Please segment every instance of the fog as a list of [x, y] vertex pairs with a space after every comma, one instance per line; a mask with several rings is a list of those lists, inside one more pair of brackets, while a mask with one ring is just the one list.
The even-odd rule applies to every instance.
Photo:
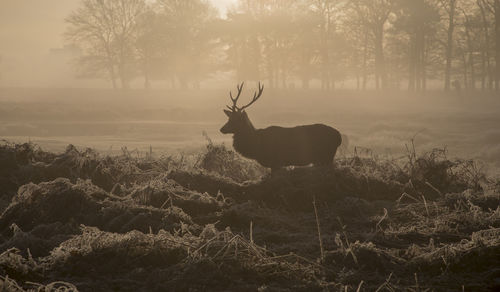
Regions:
[[[452, 157], [478, 159], [494, 171], [500, 167], [499, 69], [498, 65], [500, 32], [495, 1], [399, 1], [395, 0], [317, 1], [197, 1], [148, 1], [134, 0], [106, 1], [74, 0], [0, 0], [0, 138], [18, 142], [32, 141], [49, 150], [61, 151], [70, 143], [82, 147], [93, 147], [105, 153], [116, 153], [124, 146], [144, 152], [151, 147], [159, 153], [178, 151], [197, 151], [206, 144], [203, 131], [214, 141], [231, 144], [231, 138], [218, 132], [227, 119], [221, 110], [230, 103], [229, 90], [235, 91], [237, 82], [247, 81], [241, 99], [250, 100], [259, 80], [265, 85], [264, 96], [247, 111], [256, 128], [274, 125], [290, 126], [313, 123], [325, 123], [338, 129], [349, 138], [348, 154], [357, 149], [368, 149], [379, 156], [398, 157], [405, 154], [405, 146], [413, 139], [419, 152], [446, 147]], [[117, 3], [122, 3], [129, 13], [119, 14]], [[104, 25], [103, 19], [114, 19]]]
[[[75, 52], [68, 48], [63, 35], [67, 27], [64, 20], [79, 7], [81, 0], [43, 0], [39, 1], [23, 0], [0, 0], [0, 86], [7, 87], [55, 87], [59, 88], [76, 87], [110, 87], [106, 81], [96, 79], [84, 80], [76, 78], [75, 68], [73, 64]], [[212, 4], [217, 8], [222, 18], [228, 9], [234, 5], [235, 0], [211, 0]]]
[[[217, 81], [224, 81], [224, 86], [243, 80], [262, 80], [275, 87], [382, 89], [407, 89], [411, 91], [421, 91], [429, 89], [474, 89], [491, 90], [497, 88], [499, 71], [496, 61], [499, 57], [499, 38], [497, 1], [450, 0], [446, 1], [430, 0], [413, 1], [399, 0], [314, 1], [308, 0], [283, 1], [203, 0], [184, 1], [164, 0], [140, 0], [106, 1], [101, 4], [97, 1], [69, 0], [19, 1], [3, 0], [0, 4], [0, 85], [6, 87], [39, 87], [78, 88], [87, 87], [164, 88], [187, 87], [221, 88]], [[119, 13], [119, 5], [129, 10], [129, 15]], [[104, 23], [104, 19], [112, 19], [115, 23]], [[127, 25], [118, 30], [120, 23]]]

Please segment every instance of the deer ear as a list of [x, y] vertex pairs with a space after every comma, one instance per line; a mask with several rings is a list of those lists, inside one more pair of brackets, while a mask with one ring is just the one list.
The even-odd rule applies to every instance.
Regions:
[[229, 117], [232, 115], [232, 112], [228, 110], [225, 109], [223, 110], [225, 114]]

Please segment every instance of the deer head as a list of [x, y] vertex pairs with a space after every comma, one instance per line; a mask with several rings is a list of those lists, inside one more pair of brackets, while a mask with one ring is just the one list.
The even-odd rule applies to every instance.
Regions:
[[241, 107], [237, 107], [237, 102], [241, 94], [243, 88], [244, 82], [236, 86], [238, 91], [237, 96], [233, 98], [232, 92], [230, 90], [230, 98], [232, 102], [232, 106], [227, 106], [228, 109], [224, 109], [224, 113], [228, 116], [229, 120], [220, 130], [223, 134], [234, 133], [239, 133], [247, 131], [251, 131], [255, 130], [252, 125], [248, 117], [248, 116], [244, 110], [247, 108], [259, 99], [263, 92], [264, 87], [259, 81], [258, 88], [258, 92], [255, 92], [252, 101], [246, 105]]

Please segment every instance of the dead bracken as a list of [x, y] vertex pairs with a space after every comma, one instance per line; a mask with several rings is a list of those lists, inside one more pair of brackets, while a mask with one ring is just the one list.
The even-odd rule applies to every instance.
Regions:
[[336, 166], [288, 169], [272, 173], [221, 145], [214, 145], [210, 140], [206, 150], [193, 157], [139, 157], [124, 150], [121, 156], [103, 156], [91, 149], [79, 150], [70, 145], [62, 154], [49, 153], [32, 144], [16, 144], [5, 142], [0, 146], [0, 287], [8, 291], [42, 290], [87, 291], [125, 290], [130, 291], [333, 291], [431, 291], [454, 290], [491, 291], [500, 288], [500, 187], [500, 182], [484, 175], [472, 161], [448, 161], [445, 150], [436, 150], [420, 155], [413, 153], [401, 160], [381, 160], [354, 155], [337, 159]]

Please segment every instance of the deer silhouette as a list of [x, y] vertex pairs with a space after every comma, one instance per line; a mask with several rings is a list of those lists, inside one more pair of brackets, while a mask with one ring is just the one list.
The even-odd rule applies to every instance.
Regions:
[[303, 166], [311, 164], [322, 166], [331, 165], [335, 156], [336, 152], [342, 141], [341, 134], [334, 128], [321, 124], [304, 125], [288, 128], [276, 126], [272, 126], [262, 129], [255, 129], [250, 120], [245, 110], [260, 98], [265, 87], [259, 82], [258, 87], [258, 92], [255, 92], [252, 100], [247, 105], [240, 107], [237, 106], [237, 102], [241, 94], [244, 84], [243, 82], [237, 86], [238, 93], [234, 99], [230, 90], [230, 97], [232, 102], [232, 106], [227, 106], [228, 109], [224, 109], [224, 113], [228, 116], [229, 120], [220, 130], [223, 134], [233, 134], [233, 146], [236, 151], [245, 157], [255, 160], [263, 166], [275, 170], [287, 166]]

